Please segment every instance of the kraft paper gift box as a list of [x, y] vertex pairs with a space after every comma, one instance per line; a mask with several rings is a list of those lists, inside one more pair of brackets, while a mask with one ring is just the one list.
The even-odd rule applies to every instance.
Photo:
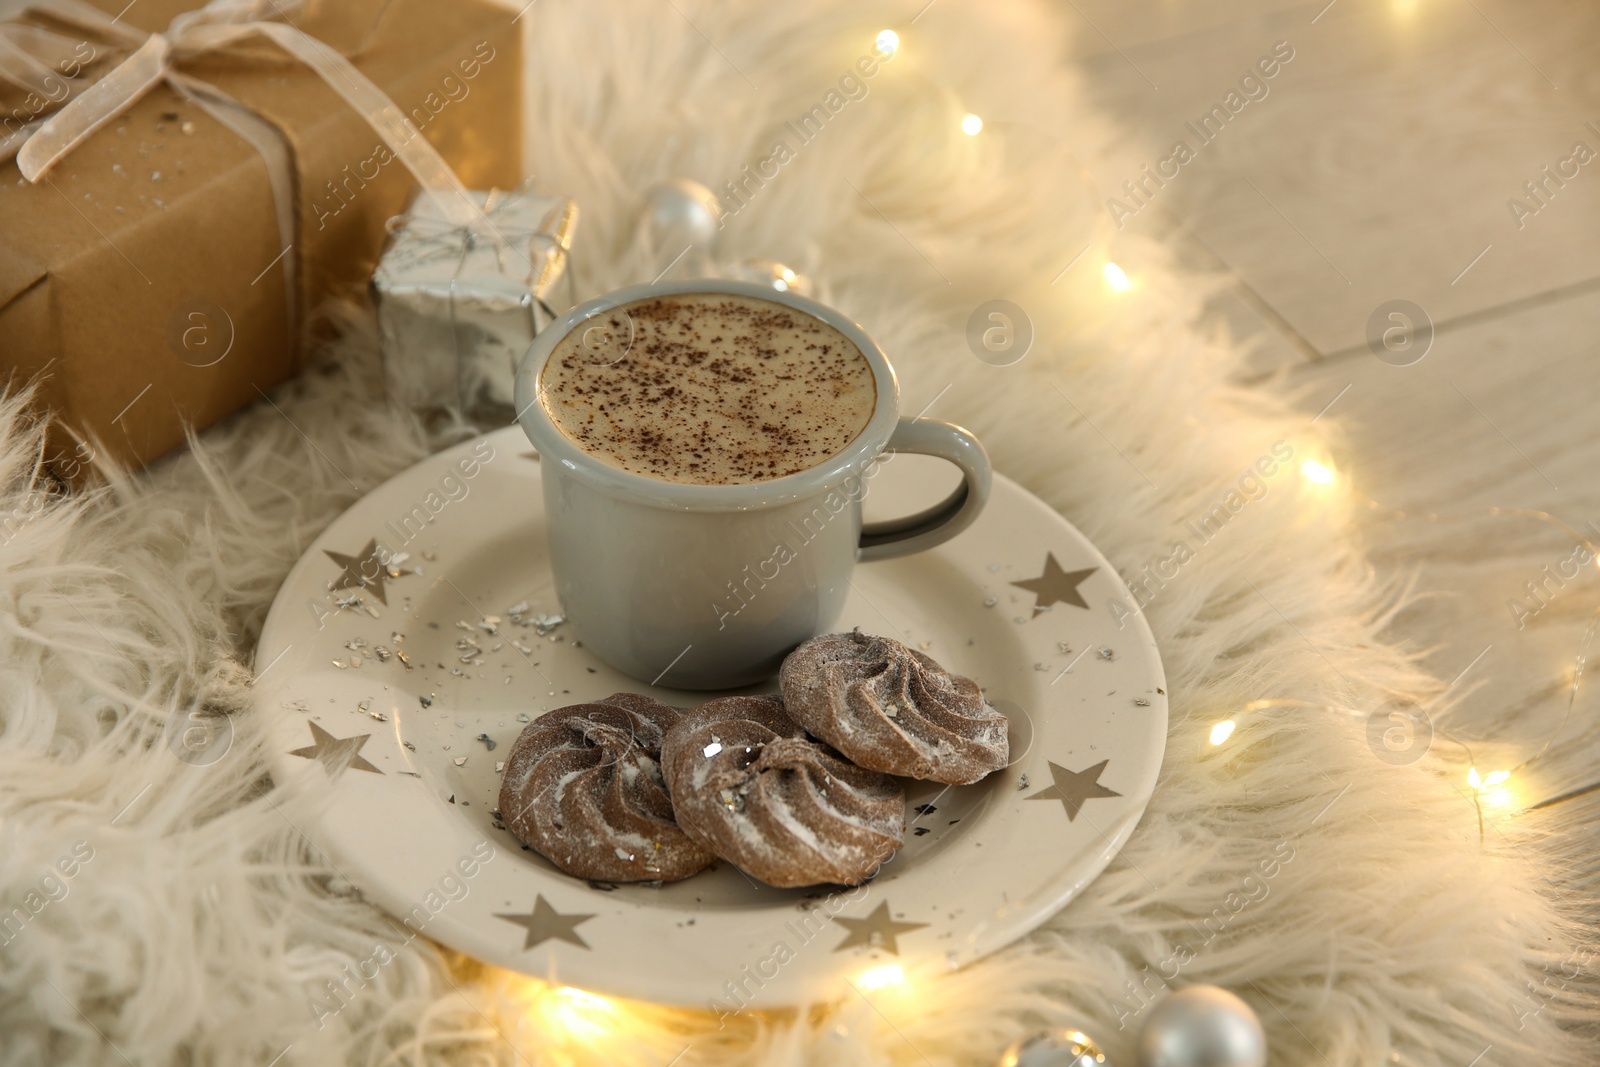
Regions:
[[513, 412], [513, 374], [535, 335], [553, 316], [547, 300], [564, 270], [579, 212], [572, 200], [521, 190], [474, 193], [493, 227], [488, 236], [446, 223], [431, 198], [419, 193], [405, 215], [391, 221], [392, 239], [372, 278], [382, 340], [385, 386], [391, 394], [413, 408], [451, 408], [487, 421], [509, 422]]
[[[12, 154], [35, 125], [137, 51], [123, 36], [92, 31], [57, 8], [33, 8], [0, 27], [7, 41], [39, 56], [0, 84], [0, 247], [0, 361], [14, 385], [38, 377], [41, 401], [59, 417], [48, 460], [59, 475], [77, 482], [87, 474], [92, 448], [77, 441], [84, 434], [121, 462], [141, 466], [183, 443], [184, 425], [205, 428], [299, 371], [316, 336], [310, 325], [317, 305], [332, 296], [363, 299], [391, 217], [404, 210], [418, 184], [362, 115], [304, 63], [259, 37], [191, 55], [174, 48], [173, 69], [218, 89], [261, 119], [289, 165], [289, 203], [280, 205], [265, 153], [165, 80], [66, 154], [35, 184], [24, 179]], [[469, 187], [515, 186], [520, 177], [520, 46], [514, 13], [480, 0], [315, 0], [298, 9], [282, 0], [265, 10], [289, 10], [294, 26], [343, 56], [380, 88]], [[144, 33], [161, 32], [193, 3], [176, 0], [98, 0], [98, 5]]]

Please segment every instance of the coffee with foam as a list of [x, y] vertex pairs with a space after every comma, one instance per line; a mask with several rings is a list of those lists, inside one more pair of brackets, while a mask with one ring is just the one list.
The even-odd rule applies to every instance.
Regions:
[[831, 325], [781, 303], [750, 296], [708, 293], [651, 297], [620, 306], [577, 325], [553, 350], [539, 378], [540, 399], [554, 426], [580, 449], [609, 465], [644, 476], [681, 484], [734, 485], [767, 481], [811, 469], [844, 450], [866, 427], [878, 403], [873, 367], [853, 342]]

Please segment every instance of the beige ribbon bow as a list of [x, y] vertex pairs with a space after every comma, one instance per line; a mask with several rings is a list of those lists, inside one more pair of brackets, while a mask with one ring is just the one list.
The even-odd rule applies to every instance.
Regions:
[[64, 67], [75, 58], [74, 41], [41, 28], [18, 23], [0, 24], [0, 77], [40, 97], [40, 108], [57, 105], [65, 101], [70, 92], [70, 82], [53, 68]]

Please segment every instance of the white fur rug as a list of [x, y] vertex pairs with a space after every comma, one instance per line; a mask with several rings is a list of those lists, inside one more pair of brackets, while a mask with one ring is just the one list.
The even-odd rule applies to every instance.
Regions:
[[[770, 156], [783, 125], [822, 101], [885, 25], [901, 28], [904, 48], [727, 224], [723, 254], [777, 258], [819, 279], [823, 297], [861, 319], [897, 361], [911, 411], [944, 392], [930, 414], [966, 423], [987, 441], [995, 462], [1077, 522], [1132, 579], [1162, 570], [1146, 609], [1164, 649], [1174, 713], [1163, 781], [1124, 854], [1065, 911], [1021, 944], [936, 983], [797, 1013], [741, 1016], [719, 1032], [713, 1016], [558, 995], [417, 940], [320, 1030], [307, 994], [367, 956], [389, 927], [293, 828], [317, 815], [268, 779], [246, 687], [255, 636], [279, 581], [316, 532], [367, 489], [465, 431], [429, 432], [376, 397], [373, 330], [356, 314], [326, 366], [201, 438], [191, 453], [97, 494], [42, 505], [35, 492], [39, 439], [12, 401], [2, 411], [5, 536], [0, 549], [0, 851], [0, 1063], [27, 1064], [668, 1064], [776, 1063], [989, 1065], [1013, 1037], [1048, 1024], [1082, 1026], [1127, 1067], [1138, 1022], [1163, 983], [1215, 982], [1240, 992], [1262, 1015], [1277, 1064], [1587, 1065], [1576, 1027], [1595, 1016], [1580, 976], [1593, 971], [1592, 936], [1563, 917], [1558, 852], [1496, 827], [1482, 837], [1448, 745], [1403, 768], [1375, 758], [1363, 719], [1393, 693], [1426, 699], [1443, 689], [1382, 640], [1402, 591], [1375, 585], [1345, 500], [1289, 471], [1255, 483], [1247, 471], [1279, 441], [1303, 458], [1329, 456], [1330, 418], [1313, 426], [1279, 397], [1233, 384], [1242, 349], [1195, 325], [1206, 282], [1171, 270], [1158, 247], [1115, 245], [1135, 288], [1117, 295], [1100, 278], [1110, 232], [1088, 175], [1115, 155], [1116, 134], [1092, 113], [1062, 56], [1063, 24], [1035, 3], [938, 4], [910, 27], [916, 4], [674, 4], [541, 4], [531, 9], [530, 157], [544, 186], [581, 198], [579, 295], [651, 278], [670, 256], [631, 241], [639, 195], [653, 181], [683, 174], [716, 187]], [[994, 296], [1024, 305], [1038, 330], [1032, 353], [1010, 368], [978, 362], [962, 340], [968, 312]], [[161, 739], [166, 720], [200, 704], [228, 717], [233, 749], [210, 768], [181, 764]], [[1202, 546], [1184, 523], [1237, 500], [1224, 533]], [[1261, 697], [1363, 709], [1360, 717], [1294, 705], [1243, 713]], [[957, 128], [967, 109], [988, 120], [976, 139]], [[1208, 744], [1213, 723], [1238, 721], [1225, 746]]]

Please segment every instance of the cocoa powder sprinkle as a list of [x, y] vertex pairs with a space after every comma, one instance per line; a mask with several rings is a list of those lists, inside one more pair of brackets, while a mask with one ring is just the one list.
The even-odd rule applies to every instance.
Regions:
[[838, 454], [861, 433], [877, 404], [872, 366], [849, 339], [828, 324], [776, 302], [732, 294], [689, 294], [650, 298], [625, 305], [581, 324], [560, 341], [541, 374], [541, 401], [557, 428], [586, 453], [623, 470], [666, 481], [695, 484], [746, 484], [797, 474]]

